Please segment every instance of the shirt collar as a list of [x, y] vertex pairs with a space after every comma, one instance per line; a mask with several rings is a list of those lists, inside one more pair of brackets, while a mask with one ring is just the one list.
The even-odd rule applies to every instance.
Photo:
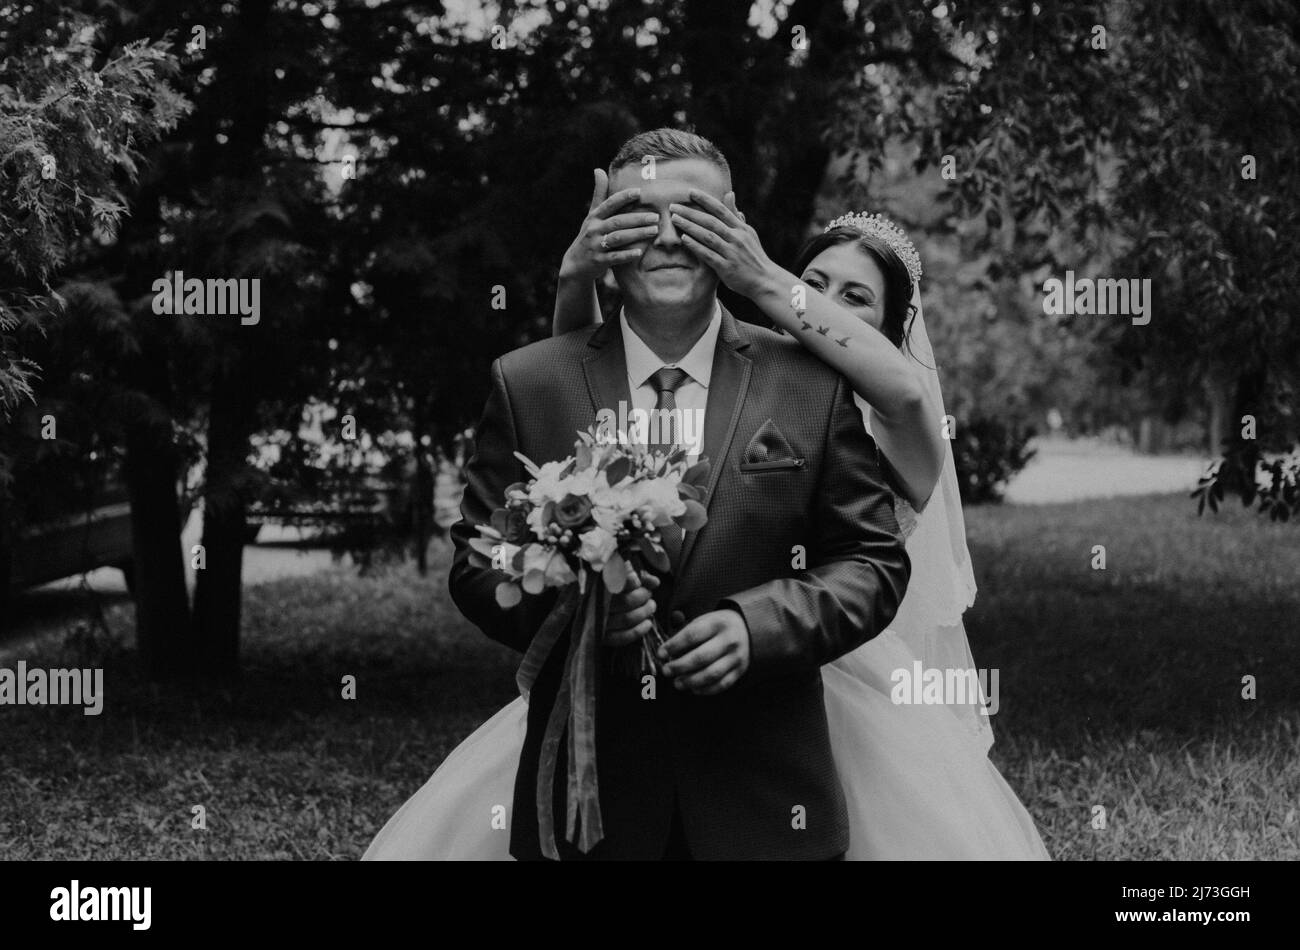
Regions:
[[628, 322], [624, 311], [620, 309], [619, 317], [629, 380], [634, 388], [644, 385], [654, 373], [664, 366], [676, 366], [682, 369], [696, 382], [707, 389], [710, 383], [714, 352], [721, 325], [721, 305], [715, 298], [714, 312], [709, 325], [687, 354], [675, 363], [665, 364], [635, 332]]

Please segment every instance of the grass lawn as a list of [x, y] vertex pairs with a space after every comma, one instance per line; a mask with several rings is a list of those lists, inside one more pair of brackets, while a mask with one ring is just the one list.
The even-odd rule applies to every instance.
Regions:
[[[1192, 502], [1175, 495], [967, 511], [968, 527], [981, 593], [967, 620], [977, 664], [1000, 669], [1001, 706], [992, 756], [1035, 817], [1052, 854], [1060, 859], [1300, 858], [1300, 529], [1264, 522], [1236, 507], [1198, 520]], [[245, 591], [245, 677], [236, 689], [154, 687], [140, 680], [130, 651], [131, 604], [118, 600], [106, 610], [111, 636], [58, 638], [22, 655], [0, 651], [0, 665], [104, 666], [106, 701], [102, 716], [86, 717], [78, 708], [4, 707], [0, 762], [0, 858], [357, 858], [383, 823], [462, 738], [514, 695], [514, 654], [488, 641], [461, 619], [444, 590], [447, 549], [437, 546], [431, 575], [421, 580], [408, 564], [362, 578], [340, 569], [256, 586]], [[356, 676], [357, 699], [340, 698], [343, 676]], [[1244, 675], [1256, 677], [1258, 699], [1241, 698]], [[1089, 566], [1098, 543], [1106, 548], [1106, 570]], [[206, 811], [206, 830], [191, 829], [192, 808]], [[1106, 828], [1094, 829], [1094, 806], [1105, 807]]]

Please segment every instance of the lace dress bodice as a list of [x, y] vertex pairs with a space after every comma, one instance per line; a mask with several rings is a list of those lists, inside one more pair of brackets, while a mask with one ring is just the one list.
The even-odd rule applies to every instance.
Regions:
[[[878, 454], [882, 462], [882, 473], [892, 492], [894, 512], [900, 529], [900, 535], [905, 541], [917, 527], [918, 516], [915, 510], [903, 495], [887, 459], [883, 454]], [[868, 434], [873, 436], [868, 405], [862, 397], [856, 394], [854, 398], [862, 415], [864, 426]]]
[[900, 530], [901, 537], [905, 540], [911, 535], [917, 526], [918, 516], [908, 501], [903, 498], [891, 484], [894, 497], [894, 511]]

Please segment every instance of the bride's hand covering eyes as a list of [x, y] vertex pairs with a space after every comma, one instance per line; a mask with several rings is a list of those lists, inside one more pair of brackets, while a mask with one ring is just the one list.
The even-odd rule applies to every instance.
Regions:
[[618, 213], [620, 209], [634, 204], [640, 199], [640, 190], [635, 188], [622, 190], [612, 195], [608, 195], [609, 175], [602, 169], [595, 169], [593, 192], [588, 212], [574, 240], [563, 256], [559, 276], [564, 280], [596, 281], [611, 267], [639, 259], [658, 230], [658, 215], [647, 212]]
[[727, 192], [727, 203], [694, 188], [689, 195], [694, 206], [675, 203], [669, 205], [672, 221], [687, 249], [715, 272], [722, 281], [735, 292], [751, 297], [763, 289], [777, 269], [764, 250], [756, 231], [744, 221], [744, 216], [736, 209], [734, 192]]

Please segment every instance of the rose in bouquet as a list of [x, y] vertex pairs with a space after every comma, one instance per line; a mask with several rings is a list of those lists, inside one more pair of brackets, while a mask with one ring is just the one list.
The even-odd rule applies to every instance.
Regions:
[[[531, 479], [506, 488], [504, 506], [493, 512], [489, 524], [476, 526], [481, 536], [470, 541], [475, 563], [504, 574], [495, 591], [498, 604], [507, 609], [549, 588], [560, 588], [560, 596], [527, 650], [516, 679], [526, 700], [543, 665], [565, 633], [570, 633], [565, 672], [542, 744], [538, 781], [538, 810], [543, 852], [556, 858], [551, 793], [560, 739], [568, 732], [567, 835], [581, 850], [588, 851], [602, 838], [595, 761], [596, 680], [610, 596], [622, 592], [637, 574], [649, 568], [663, 575], [672, 567], [663, 532], [673, 524], [683, 531], [696, 531], [707, 521], [702, 501], [710, 465], [704, 458], [688, 466], [685, 451], [655, 452], [621, 434], [611, 437], [596, 428], [579, 434], [573, 457], [538, 465], [517, 452]], [[650, 631], [642, 637], [637, 665], [642, 673], [658, 673], [656, 649], [665, 639], [653, 617]]]

